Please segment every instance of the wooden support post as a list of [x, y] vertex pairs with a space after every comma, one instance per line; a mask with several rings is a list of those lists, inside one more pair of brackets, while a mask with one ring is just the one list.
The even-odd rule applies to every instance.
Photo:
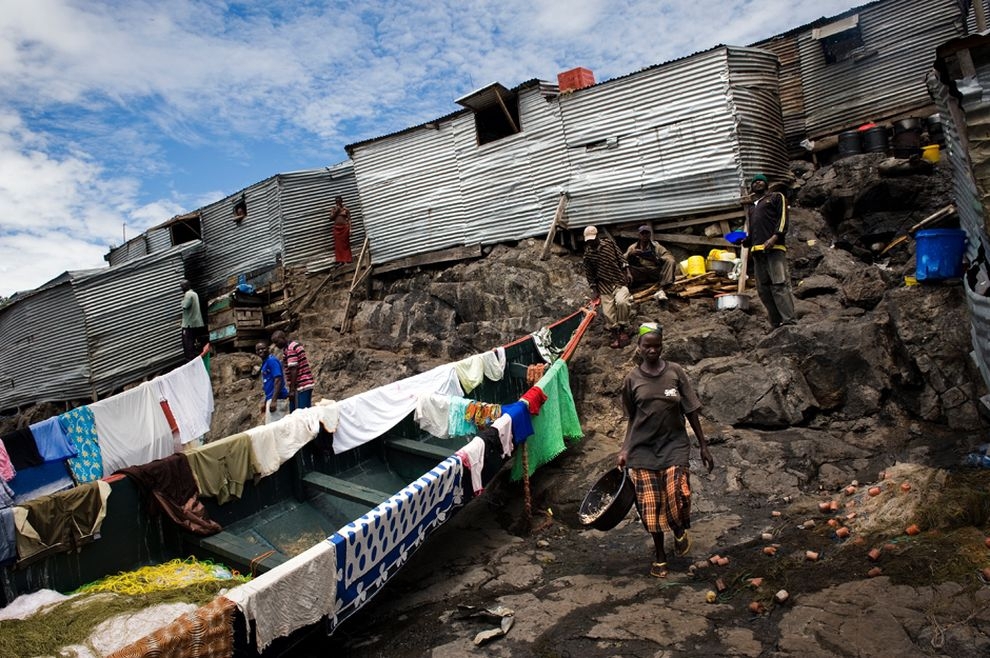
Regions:
[[497, 88], [493, 89], [496, 98], [504, 113], [507, 120], [512, 128], [514, 133], [520, 132], [512, 116], [504, 102]]
[[354, 290], [371, 270], [370, 261], [365, 269], [366, 270], [362, 271], [362, 266], [367, 253], [370, 260], [370, 253], [368, 255], [369, 239], [366, 234], [358, 260], [356, 264], [354, 278], [350, 287], [339, 332], [344, 333], [346, 329], [348, 322], [349, 309]]
[[[740, 259], [741, 265], [737, 287], [737, 293], [741, 294], [745, 292], [748, 273], [748, 268], [749, 248], [744, 246], [741, 249]], [[749, 236], [750, 227], [749, 214], [749, 210], [752, 204], [744, 203], [743, 208], [745, 217], [743, 231]]]
[[550, 246], [552, 243], [556, 233], [556, 230], [562, 220], [567, 200], [567, 193], [561, 193], [555, 213], [549, 229], [541, 255], [539, 260], [546, 260], [549, 255]]
[[956, 209], [954, 205], [949, 204], [911, 227], [908, 231], [909, 234], [913, 235], [916, 231], [950, 216], [955, 213]]

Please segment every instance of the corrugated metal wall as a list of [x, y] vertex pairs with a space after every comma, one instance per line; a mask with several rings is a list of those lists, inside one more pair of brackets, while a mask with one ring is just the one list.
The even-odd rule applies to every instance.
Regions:
[[813, 39], [811, 29], [797, 36], [804, 93], [805, 131], [812, 138], [841, 131], [869, 121], [909, 112], [932, 105], [925, 84], [925, 76], [934, 60], [936, 47], [961, 33], [958, 4], [953, 0], [897, 0], [864, 7], [859, 13], [859, 24], [865, 49], [876, 53], [857, 61], [850, 60], [826, 64], [820, 41]]
[[201, 248], [198, 241], [112, 269], [72, 281], [76, 297], [85, 317], [85, 335], [94, 385], [101, 395], [160, 369], [176, 364], [182, 359], [180, 327], [182, 293], [179, 283], [185, 277], [184, 258]]
[[[281, 230], [278, 205], [278, 176], [273, 176], [224, 199], [201, 209], [201, 224], [206, 247], [199, 280], [193, 281], [198, 288], [211, 289], [224, 286], [229, 279], [235, 280], [239, 274], [275, 266], [277, 257], [281, 252]], [[243, 221], [235, 222], [232, 207], [243, 196], [246, 202], [248, 214]]]
[[111, 249], [106, 259], [110, 267], [112, 267], [149, 254], [149, 248], [146, 234], [141, 234], [119, 246]]
[[784, 125], [785, 140], [789, 154], [799, 156], [807, 151], [799, 144], [806, 136], [805, 126], [804, 91], [801, 75], [799, 55], [796, 36], [782, 36], [758, 43], [755, 47], [775, 53], [779, 61], [779, 96]]
[[546, 233], [556, 210], [559, 195], [566, 185], [568, 174], [566, 164], [563, 160], [564, 141], [557, 103], [548, 103], [543, 89], [535, 86], [519, 90], [518, 96], [521, 133], [479, 146], [473, 113], [459, 114], [453, 121], [456, 156], [465, 216], [465, 233], [462, 237], [462, 243], [491, 243]]
[[465, 232], [465, 214], [461, 193], [456, 154], [453, 121], [449, 119], [435, 123], [436, 128], [424, 127], [357, 146], [353, 149], [352, 158], [362, 203], [365, 227], [371, 237], [372, 262], [377, 264], [412, 255], [463, 244]]
[[148, 253], [156, 253], [170, 249], [173, 246], [171, 240], [171, 233], [168, 227], [162, 228], [151, 228], [145, 234], [148, 245]]
[[301, 266], [311, 261], [329, 257], [333, 254], [332, 224], [329, 218], [337, 195], [343, 196], [345, 205], [351, 212], [351, 245], [356, 259], [365, 235], [362, 207], [352, 162], [347, 161], [331, 167], [288, 173], [279, 175], [281, 202], [281, 220], [284, 243], [283, 261], [286, 266]]
[[[961, 225], [967, 233], [967, 258], [971, 264], [977, 261], [978, 250], [981, 244], [986, 255], [990, 256], [990, 210], [986, 195], [990, 187], [990, 138], [990, 62], [990, 38], [984, 37], [971, 51], [978, 76], [965, 80], [940, 80], [934, 75], [929, 77], [929, 90], [935, 99], [943, 125], [947, 151], [943, 156], [953, 167], [953, 191]], [[976, 293], [965, 280], [963, 285], [970, 314], [974, 359], [981, 373], [986, 388], [990, 390], [990, 297]], [[961, 112], [952, 110], [960, 107], [955, 97], [951, 96], [947, 85], [951, 85], [962, 93]], [[984, 275], [990, 275], [990, 269], [984, 260]], [[959, 126], [956, 117], [965, 124]]]
[[62, 283], [32, 294], [0, 310], [0, 389], [0, 410], [9, 410], [20, 405], [54, 401], [87, 398], [92, 394], [85, 336], [86, 322], [68, 277]]
[[[606, 224], [673, 217], [738, 207], [744, 173], [738, 133], [739, 111], [733, 104], [728, 48], [720, 48], [563, 96], [559, 99], [571, 169], [569, 213], [571, 225]], [[776, 85], [776, 58], [772, 54], [750, 49], [746, 55], [759, 61], [766, 77], [762, 85]], [[758, 104], [751, 99], [746, 103], [746, 112], [757, 111]], [[765, 144], [759, 147], [762, 161], [769, 152]], [[774, 165], [774, 171], [784, 167], [787, 159]]]
[[737, 122], [736, 127], [738, 149], [743, 172], [743, 185], [754, 173], [763, 172], [772, 179], [782, 179], [789, 175], [787, 150], [784, 138], [784, 129], [779, 92], [777, 56], [765, 51], [752, 49], [728, 48], [727, 53], [731, 102]]

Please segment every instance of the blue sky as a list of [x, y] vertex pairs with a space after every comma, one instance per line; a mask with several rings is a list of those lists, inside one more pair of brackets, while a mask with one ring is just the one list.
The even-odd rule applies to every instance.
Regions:
[[673, 0], [507, 0], [315, 2], [128, 1], [0, 0], [0, 296], [36, 287], [65, 271], [105, 266], [107, 248], [175, 215], [199, 208], [279, 172], [321, 167], [346, 160], [344, 145], [418, 124], [457, 110], [454, 99], [495, 80], [511, 87], [532, 77], [556, 81], [556, 73], [577, 66], [591, 68], [598, 82], [720, 44], [745, 45], [860, 4], [842, 0]]

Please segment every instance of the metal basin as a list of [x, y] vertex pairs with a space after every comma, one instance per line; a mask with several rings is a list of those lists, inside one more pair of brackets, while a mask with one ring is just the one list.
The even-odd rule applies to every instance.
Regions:
[[720, 276], [726, 277], [733, 271], [735, 264], [733, 261], [721, 260], [716, 260], [708, 259], [707, 266], [708, 270], [715, 272]]
[[635, 501], [635, 490], [624, 469], [613, 468], [604, 474], [593, 486], [585, 497], [581, 505], [578, 516], [581, 523], [602, 531], [606, 531], [615, 527], [628, 513]]
[[739, 309], [745, 311], [750, 310], [750, 297], [744, 294], [731, 294], [716, 295], [715, 300], [716, 310], [724, 310]]

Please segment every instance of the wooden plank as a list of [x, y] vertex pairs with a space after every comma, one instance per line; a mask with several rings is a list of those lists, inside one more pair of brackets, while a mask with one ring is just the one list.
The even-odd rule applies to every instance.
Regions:
[[287, 561], [288, 557], [276, 552], [255, 563], [254, 561], [260, 556], [268, 552], [267, 547], [251, 543], [237, 535], [226, 531], [222, 531], [207, 537], [198, 537], [186, 536], [201, 548], [215, 554], [226, 562], [231, 562], [239, 566], [248, 568], [255, 567], [257, 573], [263, 573]]
[[654, 239], [662, 243], [666, 243], [679, 244], [691, 246], [701, 246], [709, 248], [715, 248], [724, 249], [729, 243], [722, 237], [713, 238], [675, 233], [663, 233], [661, 234], [654, 234]]
[[371, 272], [370, 262], [366, 270], [362, 270], [362, 265], [367, 254], [370, 261], [370, 253], [368, 255], [369, 239], [366, 234], [356, 266], [355, 275], [352, 281], [348, 294], [339, 331], [343, 333], [347, 327], [349, 319], [349, 310], [354, 291], [364, 277]]
[[380, 491], [339, 478], [312, 471], [303, 476], [304, 483], [320, 491], [354, 502], [367, 505], [373, 508], [390, 498], [392, 494]]
[[438, 463], [446, 459], [454, 453], [453, 449], [435, 445], [421, 441], [395, 438], [397, 439], [388, 439], [384, 442], [386, 447], [406, 453], [437, 460]]
[[427, 265], [478, 258], [483, 256], [480, 243], [473, 245], [454, 247], [416, 255], [400, 259], [374, 267], [372, 275], [376, 276], [385, 273], [410, 268]]
[[560, 225], [566, 205], [567, 197], [566, 192], [560, 195], [557, 207], [546, 238], [540, 258], [540, 260], [546, 260], [549, 255], [550, 246], [556, 234], [557, 228]]

